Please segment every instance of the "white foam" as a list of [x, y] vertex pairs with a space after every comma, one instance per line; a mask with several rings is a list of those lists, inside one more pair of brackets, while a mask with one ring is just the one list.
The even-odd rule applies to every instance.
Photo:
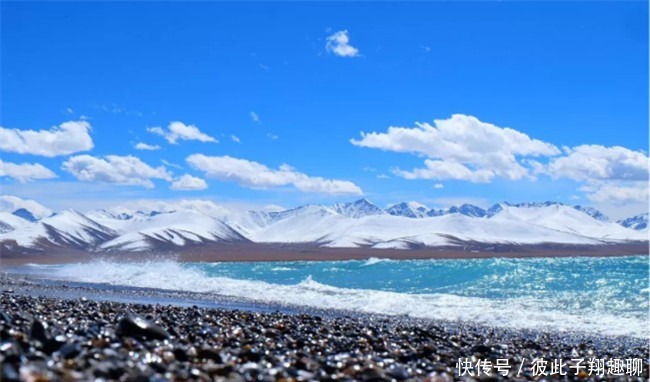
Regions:
[[371, 266], [380, 263], [385, 262], [389, 262], [393, 260], [388, 259], [377, 258], [375, 257], [371, 257], [362, 265], [365, 266]]
[[[405, 315], [418, 318], [468, 321], [481, 324], [515, 328], [588, 332], [607, 335], [625, 335], [650, 339], [650, 332], [646, 320], [630, 314], [614, 315], [591, 308], [581, 311], [580, 307], [562, 311], [555, 301], [547, 301], [530, 297], [521, 298], [495, 299], [462, 296], [444, 293], [422, 294], [397, 293], [384, 291], [342, 288], [321, 284], [309, 277], [296, 285], [280, 285], [260, 281], [242, 280], [225, 277], [211, 277], [195, 266], [185, 265], [172, 261], [161, 261], [138, 263], [117, 263], [100, 261], [92, 263], [65, 265], [47, 269], [47, 275], [76, 281], [199, 292], [206, 292], [249, 299], [262, 302], [299, 305], [317, 308], [335, 308], [367, 313], [394, 315]], [[573, 301], [568, 297], [565, 301]]]

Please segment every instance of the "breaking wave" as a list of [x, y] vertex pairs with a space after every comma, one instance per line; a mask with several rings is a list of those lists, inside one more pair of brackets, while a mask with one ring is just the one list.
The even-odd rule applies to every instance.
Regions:
[[[340, 309], [373, 314], [402, 315], [425, 319], [457, 320], [502, 327], [631, 336], [650, 339], [648, 324], [648, 296], [643, 291], [647, 283], [631, 293], [631, 301], [622, 301], [617, 289], [626, 288], [619, 282], [611, 286], [601, 274], [596, 283], [598, 290], [588, 291], [559, 291], [550, 298], [548, 294], [523, 293], [510, 295], [498, 294], [492, 297], [483, 293], [470, 293], [477, 288], [504, 287], [503, 282], [511, 287], [528, 288], [521, 284], [521, 270], [502, 271], [513, 264], [511, 260], [500, 260], [489, 264], [498, 266], [502, 273], [496, 273], [476, 284], [460, 283], [455, 286], [458, 290], [446, 286], [443, 292], [408, 293], [396, 291], [336, 286], [318, 282], [311, 275], [303, 276], [292, 283], [282, 283], [260, 280], [261, 276], [243, 278], [231, 270], [224, 277], [214, 270], [224, 264], [179, 263], [174, 261], [122, 262], [97, 261], [90, 263], [48, 266], [34, 265], [30, 267], [34, 273], [42, 273], [50, 277], [72, 281], [209, 293], [274, 304], [286, 304], [325, 309]], [[373, 264], [372, 259], [365, 262], [336, 262], [338, 267], [359, 269]], [[300, 269], [301, 263], [288, 263], [281, 268]], [[318, 267], [331, 268], [333, 262], [328, 263]], [[593, 300], [585, 304], [585, 296], [591, 296]], [[268, 266], [277, 270], [280, 264]], [[374, 266], [366, 272], [377, 272]], [[422, 267], [416, 263], [411, 267]], [[618, 301], [607, 300], [618, 297]], [[394, 264], [381, 264], [388, 267]], [[544, 281], [549, 278], [542, 275]]]

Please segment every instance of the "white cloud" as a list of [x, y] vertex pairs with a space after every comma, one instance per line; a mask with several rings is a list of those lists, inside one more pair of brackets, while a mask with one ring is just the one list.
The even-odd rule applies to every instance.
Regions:
[[231, 140], [237, 143], [240, 143], [240, 139], [239, 137], [235, 135], [231, 135]]
[[152, 151], [159, 150], [161, 147], [158, 145], [150, 145], [143, 142], [139, 142], [133, 147], [138, 150], [143, 150]]
[[49, 130], [23, 130], [0, 127], [0, 151], [13, 152], [23, 154], [30, 154], [51, 157], [63, 155], [67, 155], [78, 152], [91, 150], [94, 146], [93, 141], [89, 133], [91, 129], [91, 125], [85, 121], [69, 121], [61, 124], [57, 127], [53, 127]]
[[600, 180], [615, 180], [624, 181], [647, 180], [649, 175], [650, 161], [647, 155], [640, 151], [634, 151], [620, 146], [608, 147], [597, 145], [582, 145], [570, 149], [565, 147], [566, 155], [551, 160], [547, 167], [548, 174], [555, 178], [564, 178], [589, 181]]
[[164, 159], [161, 159], [161, 162], [165, 165], [169, 167], [177, 168], [178, 169], [182, 169], [182, 166], [178, 164], [170, 162]]
[[0, 211], [13, 212], [17, 210], [22, 208], [26, 209], [32, 213], [35, 217], [39, 218], [43, 218], [52, 215], [52, 211], [50, 209], [35, 201], [30, 199], [23, 199], [15, 196], [9, 195], [0, 195]]
[[411, 171], [406, 171], [398, 169], [392, 169], [393, 173], [406, 179], [444, 179], [463, 180], [478, 183], [490, 183], [495, 176], [495, 172], [491, 170], [479, 169], [481, 170], [473, 170], [466, 166], [456, 162], [425, 159], [425, 168], [418, 168]]
[[267, 137], [272, 140], [276, 140], [280, 137], [278, 135], [270, 133], [267, 133]]
[[74, 110], [71, 108], [67, 108], [66, 110], [66, 114], [74, 114]]
[[648, 201], [648, 184], [650, 160], [645, 152], [632, 150], [618, 146], [608, 147], [600, 145], [582, 145], [571, 148], [563, 147], [565, 155], [551, 159], [547, 165], [541, 171], [555, 179], [564, 178], [586, 183], [578, 189], [584, 193], [590, 201], [607, 205], [631, 205], [640, 203], [647, 205]]
[[17, 164], [0, 160], [0, 177], [6, 176], [17, 180], [22, 183], [23, 183], [39, 179], [50, 179], [58, 177], [51, 170], [38, 163], [27, 163]]
[[252, 161], [225, 156], [218, 157], [199, 154], [194, 154], [187, 157], [187, 162], [193, 167], [204, 172], [207, 177], [227, 181], [233, 181], [245, 187], [258, 188], [264, 188], [291, 185], [304, 192], [312, 192], [330, 194], [362, 194], [361, 189], [352, 182], [339, 180], [331, 180], [320, 177], [312, 177], [299, 172], [285, 164], [280, 166], [277, 170], [271, 169], [260, 163]]
[[379, 179], [390, 179], [390, 177], [388, 175], [384, 174], [378, 174], [377, 177]]
[[359, 55], [359, 50], [351, 45], [350, 45], [349, 41], [350, 39], [347, 30], [341, 30], [327, 37], [326, 42], [326, 50], [340, 57], [355, 57]]
[[585, 192], [588, 199], [594, 202], [605, 202], [617, 204], [623, 204], [631, 202], [638, 202], [647, 203], [649, 198], [648, 182], [628, 182], [624, 183], [618, 182], [593, 182], [579, 188], [581, 191]]
[[531, 176], [521, 157], [551, 156], [561, 153], [555, 145], [531, 138], [525, 134], [511, 128], [504, 128], [488, 123], [483, 122], [472, 116], [456, 114], [449, 119], [435, 120], [433, 125], [426, 123], [416, 123], [416, 127], [389, 127], [386, 133], [375, 132], [367, 133], [362, 132], [359, 140], [351, 139], [351, 143], [360, 147], [375, 148], [388, 151], [408, 153], [428, 157], [425, 163], [426, 168], [417, 169], [410, 171], [395, 169], [394, 173], [409, 179], [460, 179], [475, 182], [489, 182], [496, 177], [516, 180]]
[[170, 187], [173, 190], [203, 190], [208, 188], [206, 181], [203, 179], [189, 175], [190, 174], [186, 174], [178, 178], [173, 181]]
[[138, 185], [153, 189], [154, 185], [151, 179], [163, 179], [171, 182], [172, 177], [165, 167], [161, 166], [154, 168], [143, 162], [139, 158], [132, 156], [124, 156], [108, 155], [104, 159], [95, 157], [88, 155], [79, 155], [70, 158], [64, 162], [62, 168], [73, 175], [79, 180], [84, 181], [94, 181], [124, 185]]
[[186, 125], [182, 122], [176, 121], [172, 121], [168, 126], [167, 130], [161, 127], [157, 127], [147, 128], [147, 131], [165, 138], [170, 144], [175, 144], [180, 140], [197, 140], [203, 142], [209, 142], [218, 143], [218, 140], [202, 132], [194, 125]]
[[250, 117], [253, 122], [259, 123], [260, 121], [259, 115], [256, 112], [252, 111], [250, 113]]
[[436, 183], [434, 186], [435, 189], [443, 189], [444, 187], [444, 185], [440, 183]]

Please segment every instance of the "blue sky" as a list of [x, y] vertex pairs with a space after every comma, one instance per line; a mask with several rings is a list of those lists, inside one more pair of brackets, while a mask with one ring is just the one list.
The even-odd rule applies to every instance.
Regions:
[[[648, 133], [648, 10], [646, 2], [294, 3], [2, 2], [1, 70], [2, 180], [3, 193], [37, 200], [55, 209], [66, 207], [86, 209], [137, 199], [208, 199], [224, 203], [292, 206], [303, 203], [327, 203], [366, 197], [381, 205], [414, 199], [433, 207], [466, 201], [485, 205], [500, 201], [535, 201], [550, 200], [599, 206], [611, 214], [647, 211]], [[170, 136], [171, 122], [178, 122], [179, 133]], [[137, 150], [139, 142], [159, 149]]]

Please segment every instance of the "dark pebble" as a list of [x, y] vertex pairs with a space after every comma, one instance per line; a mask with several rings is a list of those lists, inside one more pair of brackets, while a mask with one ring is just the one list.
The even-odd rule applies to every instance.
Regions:
[[152, 339], [163, 340], [168, 338], [169, 334], [162, 328], [156, 324], [149, 321], [137, 315], [131, 314], [127, 314], [119, 320], [117, 328], [117, 334], [126, 337], [131, 337], [139, 339]]
[[[302, 314], [265, 313], [202, 308], [102, 302], [77, 298], [72, 300], [14, 295], [0, 295], [0, 367], [2, 381], [33, 380], [45, 381], [104, 380], [131, 381], [312, 381], [410, 381], [497, 380], [496, 375], [462, 379], [457, 375], [456, 364], [459, 358], [484, 359], [505, 358], [515, 367], [524, 357], [529, 361], [536, 356], [569, 359], [579, 357], [614, 358], [639, 358], [643, 360], [643, 373], [638, 380], [648, 380], [648, 341], [625, 338], [580, 337], [512, 331], [462, 324], [367, 316], [332, 316], [318, 317]], [[527, 367], [519, 378], [514, 367], [506, 380], [523, 381], [535, 379]], [[576, 380], [577, 376], [569, 374], [566, 380]], [[169, 331], [156, 323], [161, 322]]]

